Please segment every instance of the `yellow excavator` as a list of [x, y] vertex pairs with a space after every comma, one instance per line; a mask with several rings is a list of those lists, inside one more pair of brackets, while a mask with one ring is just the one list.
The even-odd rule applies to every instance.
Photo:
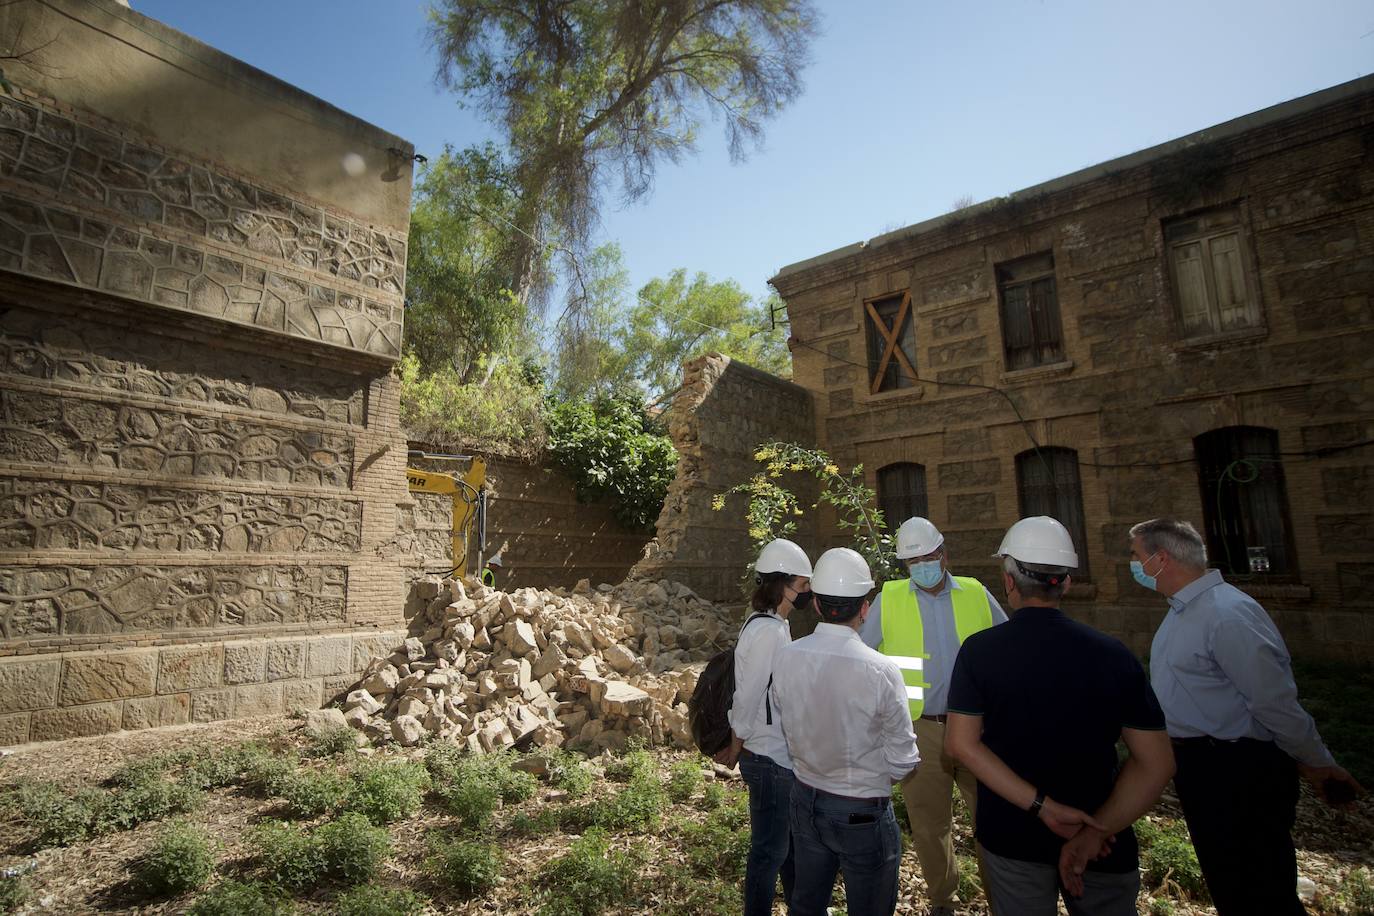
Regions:
[[487, 491], [485, 484], [486, 464], [480, 457], [472, 456], [437, 454], [410, 449], [407, 460], [417, 458], [432, 461], [468, 461], [467, 471], [459, 476], [407, 467], [406, 474], [409, 491], [413, 493], [426, 493], [451, 496], [452, 502], [451, 542], [453, 567], [445, 573], [458, 578], [468, 575], [468, 562], [475, 527], [477, 555], [476, 569], [481, 570], [486, 549]]

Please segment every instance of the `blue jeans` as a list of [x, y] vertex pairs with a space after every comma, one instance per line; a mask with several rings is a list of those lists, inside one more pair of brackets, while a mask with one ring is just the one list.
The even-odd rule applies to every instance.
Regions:
[[791, 802], [791, 822], [797, 879], [790, 906], [791, 916], [825, 916], [830, 901], [837, 871], [844, 874], [848, 916], [891, 916], [896, 909], [901, 848], [900, 834], [889, 798], [869, 799], [847, 798], [820, 791], [795, 780]]
[[739, 761], [741, 775], [748, 788], [751, 829], [751, 840], [744, 887], [744, 916], [766, 916], [772, 912], [777, 879], [781, 875], [785, 900], [790, 904], [794, 882], [793, 854], [789, 821], [789, 806], [794, 780], [792, 771], [775, 763], [771, 758], [742, 751]]

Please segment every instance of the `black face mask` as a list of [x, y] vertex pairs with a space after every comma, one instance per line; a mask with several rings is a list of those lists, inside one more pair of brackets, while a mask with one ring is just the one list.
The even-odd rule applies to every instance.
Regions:
[[792, 600], [793, 606], [795, 610], [815, 610], [815, 597], [813, 591], [809, 591], [798, 593]]

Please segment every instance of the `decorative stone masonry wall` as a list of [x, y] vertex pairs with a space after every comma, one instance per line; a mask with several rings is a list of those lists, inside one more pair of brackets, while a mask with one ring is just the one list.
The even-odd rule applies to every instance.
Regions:
[[[501, 457], [487, 459], [487, 478], [493, 489], [487, 526], [488, 557], [504, 545], [503, 566], [495, 570], [498, 588], [509, 591], [528, 586], [539, 588], [571, 587], [584, 577], [594, 584], [619, 584], [642, 555], [650, 534], [626, 530], [615, 518], [607, 504], [578, 502], [573, 482], [543, 462], [523, 462]], [[399, 528], [415, 533], [416, 569], [441, 573], [450, 567], [451, 499], [427, 494], [412, 494], [413, 506], [402, 507]], [[459, 475], [466, 469], [461, 463], [416, 461], [411, 466]], [[476, 563], [475, 549], [469, 562]]]
[[[748, 479], [762, 468], [752, 457], [759, 444], [775, 440], [815, 445], [812, 396], [805, 389], [762, 371], [714, 353], [685, 364], [683, 386], [665, 415], [670, 434], [679, 455], [678, 467], [657, 524], [656, 543], [651, 544], [644, 559], [630, 572], [633, 577], [679, 581], [707, 599], [734, 603], [741, 600], [741, 577], [755, 557], [744, 519], [745, 496], [735, 496], [725, 511], [712, 510], [712, 497]], [[808, 511], [799, 521], [796, 539], [813, 557], [816, 545], [815, 514]], [[788, 480], [808, 505], [815, 496], [806, 480]]]
[[[351, 683], [369, 658], [389, 653], [403, 638], [407, 559], [398, 542], [397, 505], [408, 502], [397, 381], [389, 374], [400, 347], [410, 168], [408, 144], [115, 3], [104, 0], [24, 0], [0, 7], [0, 34], [20, 18], [52, 56], [52, 72], [6, 66], [17, 94], [0, 96], [0, 711], [0, 745], [314, 707]], [[345, 152], [365, 165], [345, 176]]]

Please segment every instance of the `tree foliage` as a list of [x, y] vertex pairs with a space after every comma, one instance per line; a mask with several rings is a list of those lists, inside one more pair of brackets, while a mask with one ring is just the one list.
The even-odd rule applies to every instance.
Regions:
[[[474, 100], [503, 131], [520, 197], [513, 221], [520, 229], [516, 293], [525, 302], [541, 278], [539, 254], [556, 245], [577, 256], [584, 249], [598, 212], [598, 197], [617, 171], [625, 199], [639, 198], [651, 188], [657, 163], [676, 160], [694, 147], [697, 131], [708, 114], [723, 122], [733, 156], [741, 159], [748, 144], [760, 140], [764, 123], [798, 96], [817, 17], [810, 0], [566, 0], [513, 4], [484, 0], [437, 0], [431, 12], [431, 38], [439, 55], [439, 80]], [[569, 282], [575, 305], [582, 296], [581, 283]]]
[[416, 358], [421, 373], [451, 372], [461, 384], [478, 380], [496, 355], [506, 351], [524, 323], [526, 308], [513, 293], [516, 250], [510, 240], [511, 231], [500, 224], [501, 215], [515, 209], [515, 193], [506, 164], [494, 146], [456, 150], [449, 147], [427, 167], [415, 189], [407, 258], [405, 349]]

